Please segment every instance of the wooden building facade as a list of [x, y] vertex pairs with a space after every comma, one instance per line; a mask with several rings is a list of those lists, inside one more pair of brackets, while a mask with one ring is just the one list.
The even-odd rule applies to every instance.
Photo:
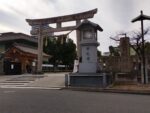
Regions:
[[[22, 33], [14, 33], [10, 32], [8, 33], [2, 33], [0, 37], [0, 52], [3, 57], [1, 59], [2, 68], [1, 73], [10, 74], [30, 73], [37, 70], [36, 69], [37, 63], [36, 64], [38, 51], [37, 48], [37, 38], [33, 37], [30, 36]], [[45, 60], [49, 60], [48, 59], [50, 56], [44, 53], [43, 52], [43, 56]], [[15, 67], [15, 64], [19, 64], [19, 67]], [[19, 70], [16, 72], [15, 68]]]

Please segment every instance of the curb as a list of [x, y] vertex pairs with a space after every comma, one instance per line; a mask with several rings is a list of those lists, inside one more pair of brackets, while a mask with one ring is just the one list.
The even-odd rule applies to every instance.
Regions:
[[30, 86], [11, 86], [13, 87], [7, 86], [0, 86], [0, 88], [5, 88], [12, 89], [10, 88], [19, 89], [48, 89], [57, 90], [61, 90], [63, 88], [59, 87], [44, 87]]
[[77, 87], [64, 87], [66, 88], [62, 88], [62, 90], [66, 90], [79, 91], [95, 92], [99, 92], [110, 93], [115, 93], [130, 94], [145, 95], [150, 95], [150, 90], [128, 90], [118, 89], [114, 89], [110, 88], [112, 89], [104, 88], [91, 88]]
[[92, 92], [96, 92], [111, 93], [115, 93], [126, 94], [130, 94], [145, 95], [150, 95], [150, 90], [126, 90], [120, 89], [106, 88], [98, 88], [84, 87], [41, 87], [37, 86], [39, 87], [35, 86], [19, 86], [21, 87], [17, 86], [18, 87], [14, 86], [10, 87], [6, 86], [0, 86], [0, 88], [12, 88], [23, 89], [21, 88], [26, 89], [51, 89], [60, 90], [64, 90], [79, 91]]

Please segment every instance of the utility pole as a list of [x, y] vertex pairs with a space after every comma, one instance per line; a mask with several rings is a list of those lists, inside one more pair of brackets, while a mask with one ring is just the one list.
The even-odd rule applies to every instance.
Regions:
[[131, 22], [141, 21], [141, 30], [142, 38], [141, 36], [142, 40], [142, 73], [141, 78], [143, 78], [142, 83], [147, 84], [148, 80], [148, 78], [146, 74], [146, 67], [145, 63], [146, 65], [145, 60], [145, 47], [144, 34], [144, 25], [143, 20], [150, 20], [150, 16], [144, 15], [142, 10], [141, 13], [138, 17], [134, 18]]

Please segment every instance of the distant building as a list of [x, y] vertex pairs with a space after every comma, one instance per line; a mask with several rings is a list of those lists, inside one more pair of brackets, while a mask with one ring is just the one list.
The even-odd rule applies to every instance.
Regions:
[[[34, 72], [36, 68], [37, 54], [38, 53], [37, 46], [38, 46], [37, 42], [38, 42], [37, 38], [33, 37], [30, 36], [22, 33], [18, 33], [8, 32], [6, 33], [1, 33], [0, 36], [0, 55], [1, 57], [0, 64], [2, 68], [1, 67], [0, 73], [11, 74], [24, 73], [33, 71], [32, 68], [33, 65], [35, 67]], [[43, 52], [44, 60], [48, 60], [48, 59], [50, 56], [44, 53]]]

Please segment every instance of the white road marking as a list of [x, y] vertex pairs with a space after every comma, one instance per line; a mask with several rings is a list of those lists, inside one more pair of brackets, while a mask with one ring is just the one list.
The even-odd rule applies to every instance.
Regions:
[[14, 87], [16, 86], [12, 87], [2, 86], [0, 88], [15, 88], [20, 89], [18, 88], [23, 89], [23, 88], [26, 89], [49, 89], [56, 90], [60, 90], [62, 88], [56, 87]]

